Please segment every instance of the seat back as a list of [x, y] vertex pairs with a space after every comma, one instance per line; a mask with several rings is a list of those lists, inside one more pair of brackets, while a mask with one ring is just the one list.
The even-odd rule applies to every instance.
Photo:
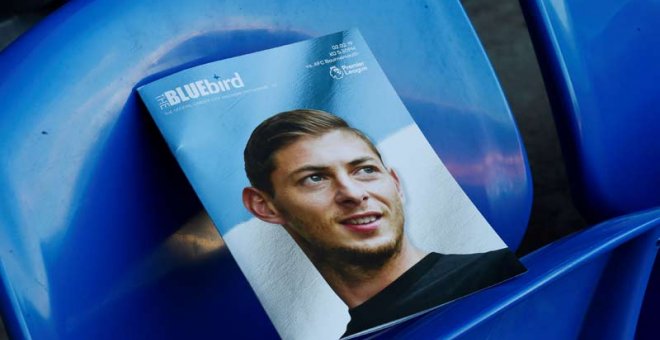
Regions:
[[135, 93], [135, 87], [187, 67], [265, 49], [355, 27], [359, 28], [406, 106], [456, 179], [486, 218], [514, 250], [518, 245], [526, 228], [531, 204], [531, 179], [523, 146], [505, 99], [480, 44], [457, 0], [426, 3], [367, 1], [283, 1], [259, 2], [202, 0], [189, 2], [170, 0], [121, 2], [103, 0], [69, 2], [0, 54], [0, 101], [4, 106], [0, 121], [0, 271], [2, 282], [0, 301], [10, 334], [18, 338], [197, 338], [211, 335], [273, 337], [274, 330], [213, 226], [204, 217], [200, 204]]
[[660, 99], [657, 82], [660, 77], [660, 37], [657, 33], [660, 26], [657, 19], [660, 15], [660, 1], [614, 0], [592, 2], [557, 0], [521, 0], [549, 93], [577, 205], [585, 216], [593, 221], [600, 221], [612, 217], [653, 207], [660, 206], [660, 139], [657, 135], [660, 127]]

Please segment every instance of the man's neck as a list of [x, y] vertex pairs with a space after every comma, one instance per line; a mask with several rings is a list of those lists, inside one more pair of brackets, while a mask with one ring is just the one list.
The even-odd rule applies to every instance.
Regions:
[[368, 300], [389, 285], [428, 254], [428, 252], [424, 252], [415, 247], [404, 237], [400, 251], [391, 258], [381, 267], [377, 269], [364, 270], [363, 268], [344, 268], [340, 271], [330, 267], [323, 267], [319, 268], [321, 273], [329, 284], [341, 299], [347, 304], [349, 308], [353, 308]]

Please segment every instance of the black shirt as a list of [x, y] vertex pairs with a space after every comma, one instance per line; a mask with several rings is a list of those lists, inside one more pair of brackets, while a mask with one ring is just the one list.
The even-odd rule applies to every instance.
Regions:
[[352, 335], [361, 331], [423, 311], [466, 295], [505, 280], [526, 271], [524, 267], [515, 257], [508, 248], [483, 253], [456, 255], [447, 255], [435, 253], [430, 253], [384, 289], [363, 303], [349, 311], [351, 318], [344, 336]]

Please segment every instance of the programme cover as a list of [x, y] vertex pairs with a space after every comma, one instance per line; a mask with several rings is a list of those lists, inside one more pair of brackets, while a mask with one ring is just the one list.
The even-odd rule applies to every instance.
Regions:
[[398, 97], [358, 31], [354, 29], [298, 43], [194, 67], [153, 82], [138, 90], [164, 137], [281, 337], [288, 339], [337, 338], [363, 334], [400, 321], [519, 274], [525, 270], [463, 192], [432, 149]]

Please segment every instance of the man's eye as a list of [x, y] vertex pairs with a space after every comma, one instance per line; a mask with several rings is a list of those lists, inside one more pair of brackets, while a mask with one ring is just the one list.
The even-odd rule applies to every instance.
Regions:
[[321, 175], [310, 175], [312, 176], [308, 176], [308, 179], [313, 182], [319, 182], [324, 179], [323, 178]]
[[365, 167], [361, 167], [358, 171], [358, 174], [372, 174], [377, 172], [377, 168], [373, 166], [363, 166]]
[[313, 174], [303, 178], [301, 182], [304, 185], [315, 185], [322, 182], [326, 178], [322, 175], [317, 174]]

